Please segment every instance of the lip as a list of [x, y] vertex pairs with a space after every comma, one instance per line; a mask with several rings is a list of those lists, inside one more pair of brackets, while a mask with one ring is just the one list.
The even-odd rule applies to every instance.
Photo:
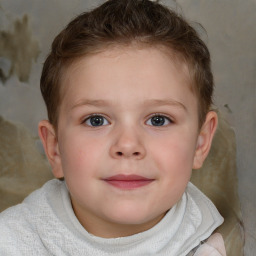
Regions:
[[146, 186], [153, 182], [154, 180], [155, 179], [150, 179], [142, 176], [136, 175], [126, 175], [120, 174], [118, 175], [113, 176], [103, 179], [103, 180], [110, 185], [123, 190], [130, 190]]

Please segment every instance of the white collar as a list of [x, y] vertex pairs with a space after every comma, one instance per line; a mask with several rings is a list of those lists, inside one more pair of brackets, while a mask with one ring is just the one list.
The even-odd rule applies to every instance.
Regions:
[[[128, 256], [133, 255], [152, 255], [185, 256], [202, 241], [209, 237], [215, 229], [223, 223], [223, 219], [211, 201], [198, 189], [191, 183], [189, 183], [184, 194], [178, 203], [170, 209], [163, 219], [156, 225], [147, 231], [126, 237], [107, 239], [94, 236], [88, 233], [81, 225], [75, 216], [72, 209], [68, 193], [64, 185], [62, 188], [62, 197], [64, 200], [64, 204], [70, 218], [77, 231], [79, 230], [80, 238], [85, 239], [87, 246], [93, 247], [98, 251], [102, 253], [104, 251], [107, 255], [111, 254], [116, 255]], [[104, 255], [99, 253], [93, 255]]]

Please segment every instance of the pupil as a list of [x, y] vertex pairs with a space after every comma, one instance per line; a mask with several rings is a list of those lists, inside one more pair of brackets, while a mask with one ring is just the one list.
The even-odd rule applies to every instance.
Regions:
[[103, 118], [99, 116], [94, 116], [96, 117], [92, 117], [90, 120], [91, 125], [94, 126], [99, 126], [103, 125]]
[[165, 121], [164, 117], [160, 116], [156, 116], [152, 118], [152, 124], [155, 126], [162, 126], [163, 125]]

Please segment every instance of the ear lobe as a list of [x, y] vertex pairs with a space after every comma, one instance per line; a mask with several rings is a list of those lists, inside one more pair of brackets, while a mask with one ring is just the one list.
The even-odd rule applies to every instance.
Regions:
[[38, 126], [38, 130], [39, 136], [41, 140], [47, 157], [50, 164], [52, 168], [52, 172], [56, 178], [62, 178], [63, 176], [61, 161], [56, 133], [54, 128], [50, 122], [46, 120], [40, 121], [40, 122]]
[[215, 132], [217, 128], [218, 118], [216, 112], [212, 111], [209, 111], [207, 115], [204, 124], [203, 124], [199, 134], [195, 153], [193, 165], [193, 169], [198, 169], [202, 167], [203, 163], [207, 156], [210, 150], [212, 142]]

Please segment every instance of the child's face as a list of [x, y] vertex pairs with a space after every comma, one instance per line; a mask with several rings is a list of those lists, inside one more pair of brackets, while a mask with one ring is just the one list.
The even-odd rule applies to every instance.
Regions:
[[[69, 189], [74, 210], [78, 218], [88, 231], [99, 236], [110, 237], [131, 234], [145, 230], [156, 224], [164, 215], [181, 197], [190, 178], [192, 167], [198, 167], [195, 161], [198, 149], [198, 133], [199, 135], [197, 100], [190, 88], [188, 72], [185, 65], [175, 63], [161, 51], [151, 48], [137, 50], [130, 48], [111, 50], [81, 59], [69, 68], [63, 80], [65, 94], [60, 110], [58, 129], [58, 141], [56, 147], [55, 159], [52, 163], [54, 173], [58, 177], [64, 176]], [[122, 234], [112, 235], [110, 230], [104, 230], [109, 224], [120, 228]], [[124, 233], [127, 226], [130, 231]]]

